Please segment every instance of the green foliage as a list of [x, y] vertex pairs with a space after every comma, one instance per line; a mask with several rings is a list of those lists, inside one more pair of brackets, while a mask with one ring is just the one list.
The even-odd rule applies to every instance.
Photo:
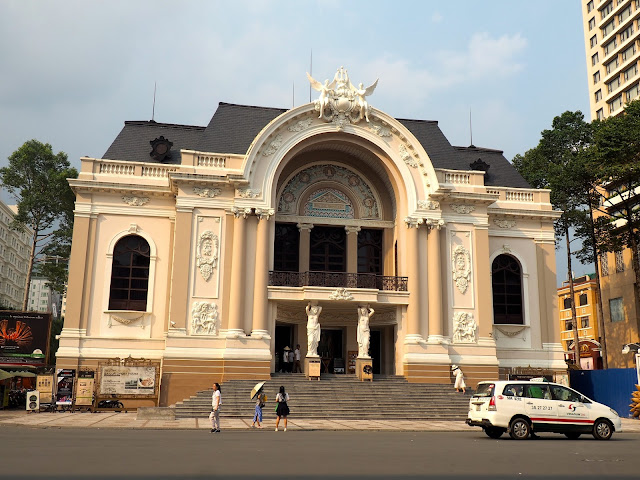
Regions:
[[63, 316], [59, 318], [52, 318], [51, 330], [50, 334], [49, 345], [49, 354], [48, 365], [55, 365], [55, 353], [57, 352], [59, 345], [59, 340], [55, 337], [61, 334], [63, 326], [64, 320]]
[[[32, 254], [29, 261], [24, 309], [26, 309], [26, 301], [33, 264], [42, 261], [45, 255], [59, 254], [67, 258], [69, 254], [73, 224], [74, 195], [66, 178], [76, 178], [78, 174], [70, 165], [64, 152], [54, 154], [51, 145], [42, 143], [36, 140], [30, 140], [25, 143], [9, 157], [9, 166], [0, 169], [0, 179], [4, 186], [17, 202], [18, 212], [10, 226], [14, 229], [23, 232], [27, 226], [34, 232]], [[53, 285], [57, 285], [62, 272], [56, 271], [55, 278], [48, 278]]]

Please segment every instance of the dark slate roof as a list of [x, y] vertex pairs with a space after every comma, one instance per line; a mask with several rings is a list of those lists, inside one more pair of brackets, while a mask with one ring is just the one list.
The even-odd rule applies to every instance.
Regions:
[[[149, 155], [151, 148], [149, 142], [162, 135], [173, 143], [171, 163], [179, 163], [179, 149], [188, 149], [207, 152], [234, 154], [245, 154], [254, 139], [267, 124], [287, 110], [283, 109], [231, 104], [221, 102], [208, 125], [204, 127], [157, 123], [152, 121], [126, 121], [125, 126], [104, 155], [105, 159], [147, 162], [155, 162]], [[432, 161], [434, 168], [443, 168], [457, 170], [471, 170], [470, 164], [479, 159], [491, 166], [485, 177], [485, 185], [526, 188], [530, 187], [503, 155], [501, 151], [474, 147], [455, 147], [450, 144], [440, 129], [437, 121], [398, 119], [417, 139], [422, 145]]]
[[505, 158], [502, 151], [472, 146], [467, 147], [454, 147], [463, 163], [466, 165], [466, 169], [471, 169], [470, 164], [480, 159], [490, 166], [484, 177], [484, 183], [488, 186], [497, 186], [521, 188], [532, 188], [509, 161]]
[[162, 163], [180, 164], [180, 149], [194, 149], [206, 127], [158, 123], [153, 121], [126, 121], [124, 127], [102, 157], [106, 159], [155, 163], [154, 159], [150, 157], [151, 148], [150, 141], [163, 136], [174, 144], [170, 148], [171, 160]]

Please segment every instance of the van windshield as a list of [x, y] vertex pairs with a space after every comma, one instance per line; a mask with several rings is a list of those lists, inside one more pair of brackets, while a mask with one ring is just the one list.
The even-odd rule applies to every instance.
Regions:
[[482, 384], [478, 384], [477, 389], [473, 396], [478, 397], [492, 397], [494, 394], [495, 384], [491, 383], [480, 383]]

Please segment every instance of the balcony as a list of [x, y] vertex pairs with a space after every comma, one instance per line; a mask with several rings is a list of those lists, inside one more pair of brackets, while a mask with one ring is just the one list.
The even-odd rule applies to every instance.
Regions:
[[295, 272], [269, 271], [269, 286], [288, 287], [301, 287], [308, 286], [340, 288], [353, 288], [374, 289], [388, 291], [407, 292], [407, 277], [385, 276], [380, 275], [337, 272], [310, 271], [304, 272]]

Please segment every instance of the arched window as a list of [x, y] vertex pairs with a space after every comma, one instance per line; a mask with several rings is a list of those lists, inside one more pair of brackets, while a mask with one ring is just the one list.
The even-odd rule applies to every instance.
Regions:
[[492, 284], [493, 298], [494, 324], [524, 324], [522, 289], [522, 274], [519, 262], [512, 256], [502, 254], [495, 258], [492, 265]]
[[150, 250], [148, 242], [143, 238], [137, 235], [129, 235], [120, 239], [115, 246], [113, 253], [113, 260], [111, 278], [109, 304], [109, 310], [123, 310], [146, 311], [149, 278]]

